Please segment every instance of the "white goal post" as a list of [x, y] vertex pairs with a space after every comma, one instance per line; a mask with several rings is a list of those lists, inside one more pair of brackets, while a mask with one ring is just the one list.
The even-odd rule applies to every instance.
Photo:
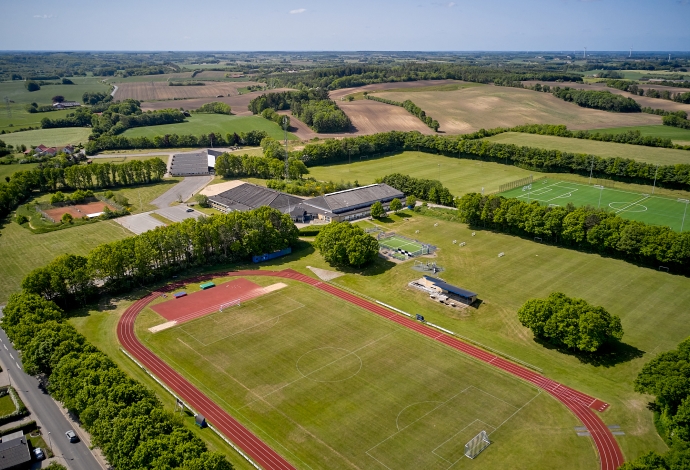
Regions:
[[465, 450], [464, 455], [469, 458], [473, 459], [483, 451], [491, 443], [485, 430], [483, 430], [472, 439], [465, 445]]
[[232, 301], [221, 304], [220, 309], [218, 309], [222, 312], [225, 309], [234, 306], [241, 306], [241, 303], [240, 299], [237, 299]]

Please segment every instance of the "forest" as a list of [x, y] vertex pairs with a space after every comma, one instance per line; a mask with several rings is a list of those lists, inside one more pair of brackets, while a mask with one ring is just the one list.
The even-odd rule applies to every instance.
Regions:
[[[293, 91], [265, 94], [251, 100], [247, 108], [254, 114], [260, 114], [269, 108], [275, 111], [290, 109], [293, 115], [317, 132], [322, 133], [330, 133], [350, 130], [351, 122], [345, 113], [339, 109], [335, 102], [328, 98], [328, 93], [324, 90], [309, 90], [307, 91]], [[268, 119], [275, 115], [267, 114]]]

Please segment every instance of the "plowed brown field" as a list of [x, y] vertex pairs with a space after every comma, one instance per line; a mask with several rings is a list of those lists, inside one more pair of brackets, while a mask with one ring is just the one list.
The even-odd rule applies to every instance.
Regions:
[[[236, 115], [253, 115], [248, 109], [248, 105], [251, 100], [268, 92], [260, 91], [236, 95], [230, 97], [216, 98], [215, 95], [211, 97], [177, 100], [172, 103], [168, 101], [156, 101], [143, 103], [141, 107], [143, 111], [154, 110], [159, 110], [172, 107], [177, 108], [181, 107], [186, 110], [193, 110], [202, 106], [203, 104], [216, 101], [225, 103], [230, 105], [232, 109], [232, 113]], [[277, 92], [288, 91], [291, 89], [285, 88], [271, 89], [270, 92]], [[205, 88], [203, 87], [169, 87], [172, 88]], [[243, 87], [250, 82], [241, 82]]]
[[[196, 98], [203, 98], [216, 97], [220, 95], [224, 97], [239, 95], [236, 89], [259, 84], [256, 82], [204, 82], [205, 86], [169, 86], [167, 82], [131, 82], [118, 84], [118, 88], [114, 96], [114, 100], [122, 100], [130, 98], [142, 101], [167, 100], [174, 100]], [[176, 103], [173, 107], [178, 107]]]

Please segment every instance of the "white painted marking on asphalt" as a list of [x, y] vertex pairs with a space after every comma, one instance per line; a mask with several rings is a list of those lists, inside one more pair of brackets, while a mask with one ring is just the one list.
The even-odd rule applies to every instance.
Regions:
[[3, 347], [7, 350], [8, 350], [7, 346], [3, 344]]
[[10, 357], [13, 359], [14, 359], [13, 355], [11, 354], [13, 353], [10, 353]]
[[21, 371], [21, 368], [16, 361], [15, 363], [19, 370], [20, 369]]

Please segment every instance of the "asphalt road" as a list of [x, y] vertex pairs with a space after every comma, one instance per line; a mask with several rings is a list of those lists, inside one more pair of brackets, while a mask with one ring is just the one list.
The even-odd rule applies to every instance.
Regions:
[[32, 417], [37, 418], [41, 424], [44, 439], [48, 442], [48, 432], [50, 432], [50, 442], [59, 462], [65, 464], [72, 470], [97, 470], [102, 468], [87, 446], [81, 440], [77, 443], [69, 443], [65, 435], [66, 431], [74, 428], [49, 395], [41, 392], [36, 378], [25, 373], [21, 367], [21, 361], [18, 354], [5, 334], [4, 330], [0, 329], [0, 362], [9, 375], [13, 386], [32, 413]]
[[151, 202], [151, 204], [161, 208], [169, 207], [168, 206], [179, 199], [186, 200], [191, 197], [192, 194], [195, 194], [210, 182], [213, 178], [213, 176], [189, 176], [186, 177], [172, 188]]

